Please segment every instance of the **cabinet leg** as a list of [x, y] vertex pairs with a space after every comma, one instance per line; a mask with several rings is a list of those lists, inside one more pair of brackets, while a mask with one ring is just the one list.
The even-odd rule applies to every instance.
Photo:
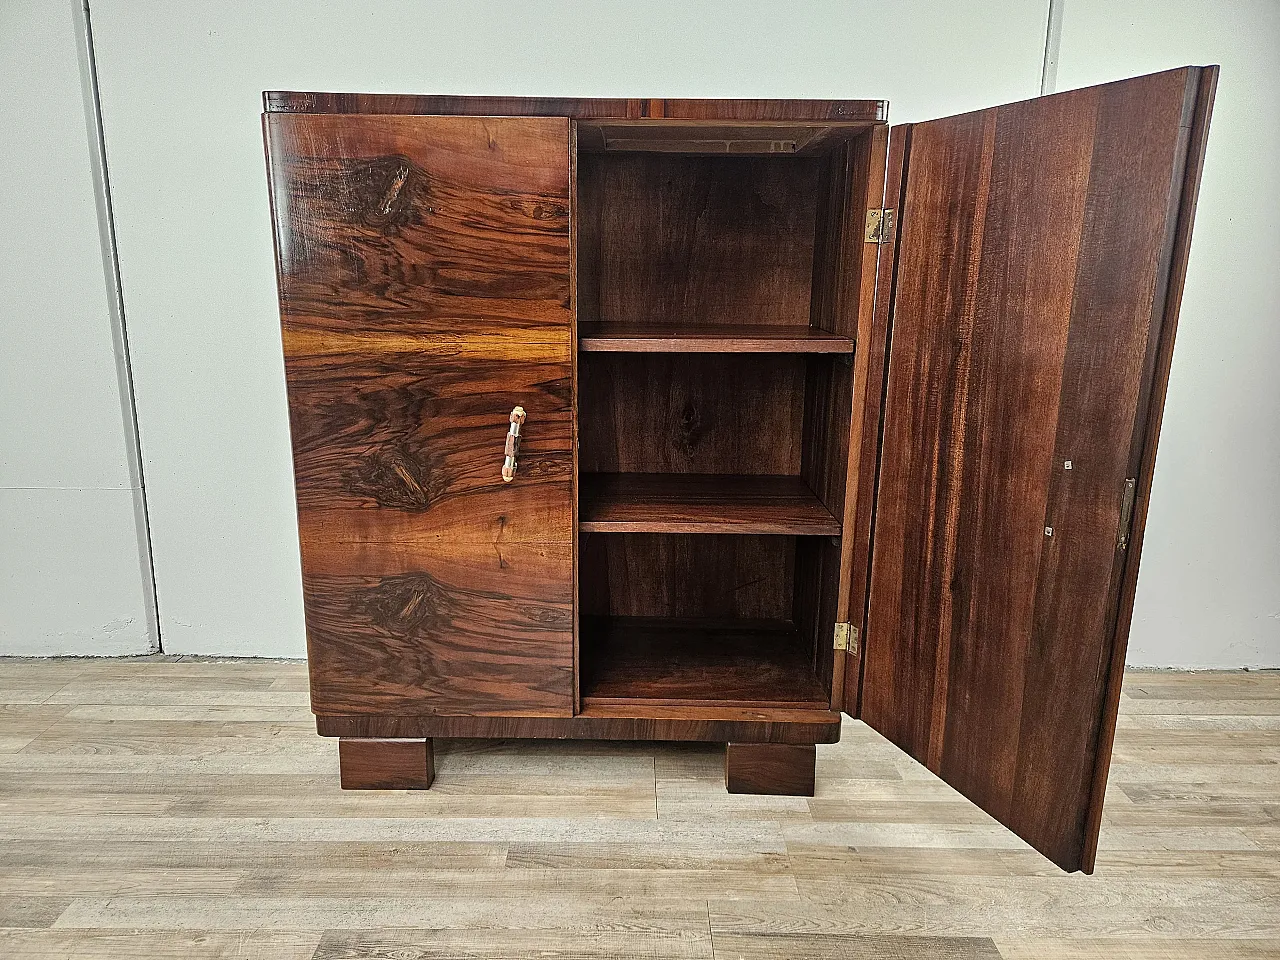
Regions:
[[725, 776], [726, 788], [729, 793], [801, 796], [813, 796], [815, 787], [816, 746], [812, 744], [727, 743], [725, 759]]
[[435, 776], [432, 740], [368, 739], [339, 738], [339, 751], [341, 787], [345, 789], [429, 789]]

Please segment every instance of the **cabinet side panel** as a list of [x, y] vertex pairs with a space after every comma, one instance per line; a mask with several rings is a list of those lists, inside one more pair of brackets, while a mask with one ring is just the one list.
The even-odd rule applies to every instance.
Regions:
[[[850, 266], [848, 302], [855, 303], [855, 347], [843, 518], [845, 532], [840, 545], [840, 592], [836, 619], [858, 628], [860, 637], [865, 635], [865, 615], [871, 556], [872, 521], [880, 444], [880, 415], [886, 372], [886, 346], [894, 262], [891, 244], [897, 242], [896, 230], [885, 243], [868, 243], [857, 219], [876, 206], [898, 211], [907, 126], [890, 129], [883, 125], [873, 127], [859, 142], [853, 157], [855, 187], [851, 207], [850, 242], [860, 245], [854, 269]], [[834, 651], [832, 706], [857, 717], [862, 664], [861, 643], [857, 651]]]
[[573, 546], [572, 569], [573, 585], [572, 589], [573, 667], [572, 673], [573, 713], [581, 712], [580, 600], [579, 517], [579, 494], [580, 472], [578, 462], [579, 447], [578, 418], [578, 353], [579, 281], [581, 230], [579, 219], [581, 208], [578, 179], [579, 175], [578, 127], [575, 120], [568, 127], [570, 236], [570, 302], [571, 324], [570, 344], [571, 354], [571, 479], [572, 483], [571, 500], [572, 515], [570, 531]]

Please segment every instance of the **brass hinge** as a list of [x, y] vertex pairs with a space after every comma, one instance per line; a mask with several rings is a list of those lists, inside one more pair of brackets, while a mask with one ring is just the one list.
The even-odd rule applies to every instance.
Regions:
[[848, 622], [837, 622], [834, 626], [834, 650], [849, 652], [852, 656], [857, 657], [859, 650], [859, 629]]
[[1125, 479], [1120, 514], [1120, 528], [1117, 545], [1117, 549], [1126, 549], [1130, 538], [1130, 530], [1136, 491], [1136, 479]]
[[887, 241], [891, 238], [894, 227], [894, 210], [881, 208], [869, 209], [866, 216], [865, 234], [865, 242], [878, 243]]

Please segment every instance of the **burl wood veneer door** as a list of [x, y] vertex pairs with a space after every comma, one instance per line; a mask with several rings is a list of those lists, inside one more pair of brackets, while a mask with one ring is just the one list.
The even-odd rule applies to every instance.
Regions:
[[[1142, 528], [1216, 68], [1188, 68], [901, 128], [903, 166], [899, 221], [861, 706], [862, 718], [1065, 869], [1092, 871], [1120, 684]], [[1126, 481], [1136, 481], [1136, 508], [1126, 506]]]
[[[283, 337], [294, 456], [313, 711], [320, 714], [572, 715], [573, 696], [573, 500], [569, 125], [567, 119], [270, 114], [265, 119], [275, 221]], [[501, 478], [509, 417], [517, 404], [527, 412], [516, 475], [510, 483]]]

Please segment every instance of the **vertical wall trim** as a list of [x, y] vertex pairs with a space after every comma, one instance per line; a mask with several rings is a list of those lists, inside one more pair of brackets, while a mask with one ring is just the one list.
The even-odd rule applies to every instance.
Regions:
[[93, 178], [108, 308], [116, 365], [127, 462], [133, 499], [139, 566], [150, 647], [155, 652], [163, 652], [151, 538], [131, 363], [119, 266], [96, 65], [88, 0], [72, 0], [72, 13], [76, 34], [91, 168]]
[[1063, 11], [1066, 0], [1049, 0], [1045, 47], [1040, 90], [1041, 96], [1056, 92], [1058, 64], [1061, 38]]

